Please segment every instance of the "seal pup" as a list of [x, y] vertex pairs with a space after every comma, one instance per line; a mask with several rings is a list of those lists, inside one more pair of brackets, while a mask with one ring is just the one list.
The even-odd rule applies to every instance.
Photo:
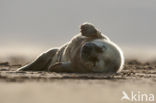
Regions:
[[93, 24], [87, 23], [85, 23], [80, 26], [80, 33], [73, 37], [70, 41], [59, 48], [53, 49], [48, 50], [47, 52], [43, 53], [35, 60], [31, 63], [18, 69], [17, 71], [43, 71], [60, 72], [64, 72], [91, 73], [114, 73], [119, 72], [122, 70], [124, 63], [124, 57], [121, 49], [106, 36], [101, 33]]

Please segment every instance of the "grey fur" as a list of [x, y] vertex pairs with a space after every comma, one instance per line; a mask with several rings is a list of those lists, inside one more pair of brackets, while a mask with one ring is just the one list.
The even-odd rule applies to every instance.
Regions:
[[[109, 71], [109, 72], [117, 72], [120, 69], [121, 70], [123, 64], [122, 54], [119, 48], [116, 45], [113, 44], [108, 37], [99, 32], [92, 24], [86, 23], [81, 25], [81, 33], [77, 35], [74, 37], [67, 43], [59, 49], [52, 49], [38, 57], [35, 61], [29, 64], [18, 69], [17, 71], [51, 71], [51, 72], [79, 72], [79, 73], [88, 73], [88, 72], [106, 72], [106, 71]], [[92, 49], [93, 51], [85, 55], [84, 56], [82, 55], [83, 54], [84, 50], [82, 51], [83, 48], [84, 48], [84, 45], [87, 45], [87, 43], [89, 43], [89, 45], [88, 46], [91, 45], [94, 48]], [[106, 52], [106, 53], [108, 53], [108, 56], [112, 54], [112, 56], [114, 55], [116, 55], [116, 56], [111, 58], [109, 57], [110, 60], [108, 61], [107, 54], [105, 54], [105, 49], [109, 48], [108, 51], [110, 51], [110, 52]], [[101, 58], [101, 60], [103, 60], [103, 62], [98, 60], [102, 55], [106, 55], [106, 58]], [[102, 43], [103, 46], [100, 46], [98, 47], [99, 44], [96, 44], [96, 41], [97, 43]], [[107, 67], [112, 67], [109, 70], [105, 70]], [[93, 58], [91, 57], [88, 58], [87, 55], [93, 56]], [[116, 62], [114, 64], [112, 60], [116, 60]], [[107, 44], [107, 47], [104, 46], [103, 44]], [[104, 67], [104, 64], [105, 64], [106, 67]], [[113, 50], [113, 51], [111, 51], [109, 49]], [[99, 61], [98, 63], [96, 63], [97, 61]], [[103, 62], [106, 62], [103, 64]], [[113, 64], [111, 64], [111, 61]], [[114, 53], [113, 55], [112, 53]], [[94, 64], [93, 62], [95, 62]], [[98, 64], [98, 66], [96, 64]], [[107, 66], [108, 64], [109, 66]], [[116, 57], [117, 57], [117, 60]], [[110, 65], [113, 65], [113, 66]]]
[[59, 49], [54, 49], [47, 51], [47, 52], [42, 54], [35, 60], [31, 63], [22, 67], [17, 70], [18, 71], [47, 71], [51, 61], [52, 61], [53, 56], [55, 55], [58, 50]]

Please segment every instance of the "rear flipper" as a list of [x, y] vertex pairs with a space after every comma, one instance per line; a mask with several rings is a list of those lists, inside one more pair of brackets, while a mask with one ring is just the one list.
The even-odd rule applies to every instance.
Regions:
[[47, 71], [51, 61], [53, 57], [56, 53], [58, 49], [54, 49], [50, 50], [47, 52], [40, 55], [36, 60], [29, 64], [22, 67], [17, 70], [18, 71]]

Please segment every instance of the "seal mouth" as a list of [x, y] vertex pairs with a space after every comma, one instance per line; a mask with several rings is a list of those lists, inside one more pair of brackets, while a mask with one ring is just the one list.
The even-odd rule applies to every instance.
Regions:
[[85, 63], [86, 68], [90, 68], [88, 69], [93, 70], [97, 67], [99, 61], [98, 57], [88, 57], [87, 62], [86, 60], [84, 61]]

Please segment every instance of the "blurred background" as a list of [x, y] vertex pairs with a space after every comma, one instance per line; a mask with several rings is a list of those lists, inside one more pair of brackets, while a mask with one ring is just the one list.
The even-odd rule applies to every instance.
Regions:
[[150, 60], [156, 58], [156, 22], [156, 0], [0, 0], [0, 61], [4, 61], [12, 56], [15, 60], [16, 57], [27, 58], [28, 60], [33, 59], [38, 55], [43, 52], [53, 47], [57, 47], [67, 42], [75, 35], [80, 32], [79, 26], [84, 22], [90, 22], [97, 26], [101, 32], [108, 36], [111, 40], [118, 44], [122, 49], [126, 58], [136, 58], [142, 60]]

